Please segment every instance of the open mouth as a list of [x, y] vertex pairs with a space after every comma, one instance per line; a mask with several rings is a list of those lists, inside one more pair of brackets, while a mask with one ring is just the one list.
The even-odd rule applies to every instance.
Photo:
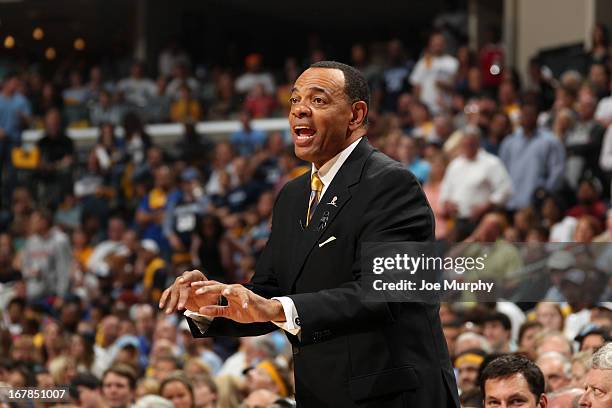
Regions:
[[298, 140], [302, 140], [304, 141], [309, 139], [313, 137], [316, 132], [316, 129], [306, 126], [296, 126], [293, 128], [296, 136]]

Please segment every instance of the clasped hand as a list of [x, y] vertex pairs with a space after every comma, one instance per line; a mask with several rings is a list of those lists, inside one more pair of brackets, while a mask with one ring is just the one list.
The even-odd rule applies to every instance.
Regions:
[[[284, 314], [281, 303], [276, 300], [271, 300], [261, 297], [245, 287], [237, 284], [225, 284], [207, 279], [203, 273], [197, 270], [185, 272], [169, 287], [163, 292], [159, 304], [160, 309], [165, 309], [166, 314], [185, 309], [210, 317], [222, 317], [242, 323], [249, 323], [275, 321], [280, 322], [285, 320]], [[222, 296], [227, 300], [227, 305], [219, 305]]]

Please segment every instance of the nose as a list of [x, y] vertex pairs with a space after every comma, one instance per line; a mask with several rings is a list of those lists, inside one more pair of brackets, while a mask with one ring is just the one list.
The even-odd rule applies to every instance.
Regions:
[[303, 103], [300, 102], [293, 105], [292, 104], [291, 110], [291, 114], [298, 118], [303, 118], [309, 116], [311, 112], [309, 107]]
[[587, 391], [583, 394], [582, 394], [578, 401], [579, 406], [582, 407], [590, 408], [591, 406], [591, 404], [589, 400], [589, 391]]

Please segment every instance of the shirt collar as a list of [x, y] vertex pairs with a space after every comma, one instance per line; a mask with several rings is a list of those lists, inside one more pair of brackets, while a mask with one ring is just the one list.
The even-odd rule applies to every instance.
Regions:
[[[363, 138], [359, 138], [331, 159], [324, 164], [318, 169], [318, 174], [324, 186], [330, 185], [333, 179], [341, 167], [361, 140]], [[313, 162], [311, 169], [311, 176], [317, 170]]]

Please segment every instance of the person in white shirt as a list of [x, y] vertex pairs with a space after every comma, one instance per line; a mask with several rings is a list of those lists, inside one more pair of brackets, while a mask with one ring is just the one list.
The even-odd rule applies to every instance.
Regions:
[[416, 94], [422, 102], [428, 105], [429, 109], [435, 114], [450, 104], [450, 93], [448, 92], [452, 87], [454, 78], [457, 72], [459, 64], [456, 58], [450, 55], [445, 54], [446, 47], [444, 37], [441, 33], [437, 32], [431, 35], [428, 47], [424, 55], [417, 63], [410, 77], [410, 81], [414, 88]]
[[513, 191], [511, 179], [501, 160], [497, 157], [480, 148], [480, 130], [473, 126], [467, 126], [461, 141], [461, 154], [450, 163], [442, 181], [440, 196], [440, 203], [446, 216], [454, 217], [465, 222], [466, 234], [470, 234], [469, 229], [474, 227], [482, 215], [495, 206], [501, 207], [511, 196]]
[[260, 54], [250, 54], [245, 59], [245, 64], [246, 72], [238, 77], [235, 82], [235, 89], [237, 93], [244, 95], [250, 92], [257, 84], [261, 83], [268, 94], [273, 94], [275, 90], [275, 85], [274, 80], [271, 74], [261, 70], [262, 58]]
[[137, 106], [142, 107], [146, 106], [149, 101], [157, 95], [157, 86], [155, 82], [148, 78], [144, 77], [144, 65], [140, 62], [135, 62], [132, 66], [130, 72], [130, 77], [120, 80], [118, 84], [118, 89], [123, 95], [126, 101]]

